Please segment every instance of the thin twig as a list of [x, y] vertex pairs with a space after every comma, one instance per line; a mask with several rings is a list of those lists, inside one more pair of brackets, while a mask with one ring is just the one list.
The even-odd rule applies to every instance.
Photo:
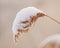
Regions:
[[46, 15], [46, 17], [50, 18], [51, 19], [59, 24], [60, 24], [60, 22], [57, 20], [51, 17]]

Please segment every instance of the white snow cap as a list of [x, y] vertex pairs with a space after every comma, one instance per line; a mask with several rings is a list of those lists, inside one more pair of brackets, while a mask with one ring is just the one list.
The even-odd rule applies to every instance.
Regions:
[[59, 44], [60, 46], [60, 34], [56, 34], [56, 35], [49, 36], [44, 40], [40, 43], [40, 47], [42, 48], [46, 45], [51, 42], [54, 43]]
[[17, 13], [15, 20], [14, 20], [12, 29], [13, 31], [13, 36], [14, 36], [18, 33], [18, 29], [23, 30], [29, 29], [31, 27], [24, 28], [22, 27], [29, 25], [30, 23], [30, 22], [25, 24], [21, 22], [24, 21], [28, 21], [26, 22], [31, 21], [31, 18], [30, 17], [36, 16], [37, 13], [41, 13], [46, 14], [44, 12], [34, 7], [26, 7], [28, 8], [24, 8]]
[[20, 23], [22, 21], [26, 20], [30, 20], [30, 16], [34, 16], [38, 13], [42, 13], [46, 14], [44, 12], [34, 7], [26, 7], [28, 8], [24, 8], [18, 12], [14, 21], [12, 29], [14, 34], [16, 34], [18, 28], [19, 28], [23, 29]]

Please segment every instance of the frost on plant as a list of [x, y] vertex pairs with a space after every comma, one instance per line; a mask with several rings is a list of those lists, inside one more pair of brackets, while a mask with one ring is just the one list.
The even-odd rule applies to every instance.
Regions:
[[60, 34], [56, 34], [56, 35], [49, 36], [44, 40], [40, 43], [40, 47], [38, 48], [55, 48], [53, 47], [58, 48], [60, 48], [57, 46], [60, 46]]

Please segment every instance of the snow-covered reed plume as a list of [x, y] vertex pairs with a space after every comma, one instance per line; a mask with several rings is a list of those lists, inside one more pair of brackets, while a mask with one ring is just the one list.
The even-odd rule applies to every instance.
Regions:
[[17, 13], [16, 16], [15, 20], [14, 20], [12, 28], [13, 32], [13, 37], [15, 42], [18, 41], [18, 40], [21, 36], [23, 32], [28, 32], [30, 28], [34, 25], [35, 22], [38, 18], [46, 16], [58, 23], [60, 24], [60, 22], [59, 22], [51, 17], [46, 15], [47, 14], [42, 11], [34, 7], [26, 7], [28, 8], [24, 8]]

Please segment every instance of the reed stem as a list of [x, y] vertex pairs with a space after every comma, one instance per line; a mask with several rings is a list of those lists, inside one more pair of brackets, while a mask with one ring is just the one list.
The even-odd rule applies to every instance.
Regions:
[[51, 19], [57, 23], [60, 24], [60, 22], [57, 20], [51, 17], [46, 15], [46, 17], [50, 18]]

